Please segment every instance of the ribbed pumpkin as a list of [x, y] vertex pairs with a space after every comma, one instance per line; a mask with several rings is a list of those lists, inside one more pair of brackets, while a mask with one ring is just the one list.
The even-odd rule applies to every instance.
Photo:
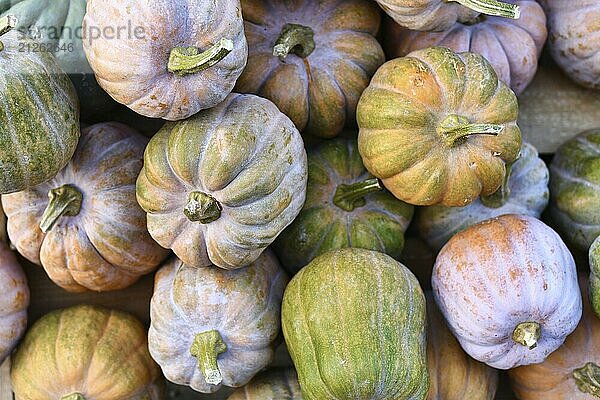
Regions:
[[245, 386], [235, 391], [227, 400], [303, 400], [299, 385], [296, 371], [292, 368], [280, 369], [269, 370], [258, 375], [249, 383]]
[[549, 191], [548, 187], [549, 173], [545, 163], [538, 156], [537, 150], [531, 145], [524, 142], [519, 159], [510, 167], [504, 184], [498, 191], [487, 197], [479, 198], [469, 205], [464, 207], [452, 207], [434, 206], [421, 208], [417, 214], [416, 222], [421, 237], [434, 249], [438, 250], [456, 233], [470, 226], [487, 219], [505, 214], [516, 214], [527, 215], [538, 218], [547, 206], [549, 199]]
[[144, 116], [172, 120], [184, 119], [200, 111], [217, 105], [231, 92], [246, 63], [247, 57], [247, 43], [245, 38], [239, 0], [88, 0], [87, 10], [83, 23], [83, 30], [90, 38], [83, 42], [84, 51], [101, 87], [116, 100]]
[[282, 323], [285, 340], [298, 374], [303, 398], [309, 400], [364, 399], [376, 400], [399, 399], [422, 400], [426, 398], [428, 383], [425, 348], [425, 298], [416, 278], [407, 268], [387, 255], [364, 249], [345, 248], [331, 251], [316, 258], [295, 276], [286, 289], [282, 307]]
[[358, 138], [359, 150], [366, 168], [376, 177], [399, 199], [415, 205], [465, 206], [481, 195], [490, 195], [500, 187], [506, 174], [506, 166], [517, 159], [521, 145], [521, 133], [516, 123], [518, 108], [516, 96], [504, 83], [500, 82], [491, 65], [480, 55], [472, 53], [455, 53], [444, 47], [434, 47], [409, 53], [406, 57], [389, 61], [379, 69], [359, 101], [357, 116], [360, 129]]
[[590, 298], [593, 309], [596, 314], [600, 317], [600, 235], [592, 244], [589, 251], [589, 265], [590, 269], [589, 286]]
[[135, 318], [128, 314], [95, 306], [81, 305], [51, 312], [38, 320], [28, 332], [12, 360], [11, 380], [16, 400], [161, 400], [165, 398], [161, 392], [162, 384], [159, 367], [153, 362], [148, 351], [145, 327]]
[[389, 54], [394, 57], [401, 57], [413, 51], [433, 46], [445, 46], [456, 52], [464, 52], [468, 51], [481, 54], [487, 59], [494, 68], [500, 80], [507, 84], [518, 95], [527, 87], [532, 80], [537, 70], [539, 57], [547, 36], [546, 17], [541, 6], [535, 0], [510, 0], [521, 8], [522, 14], [519, 19], [511, 19], [481, 15], [474, 20], [456, 23], [443, 32], [422, 32], [405, 29], [390, 21], [387, 25], [386, 43]]
[[380, 13], [375, 4], [366, 0], [302, 0], [298, 1], [256, 0], [241, 0], [249, 49], [248, 66], [236, 84], [236, 90], [245, 93], [255, 93], [271, 100], [293, 121], [300, 131], [323, 137], [332, 137], [340, 133], [346, 124], [354, 125], [358, 99], [376, 70], [385, 60], [383, 50], [375, 38], [380, 26]]
[[581, 299], [573, 257], [559, 236], [541, 221], [527, 216], [505, 215], [487, 220], [458, 233], [442, 249], [437, 258], [432, 277], [432, 285], [436, 300], [452, 331], [465, 351], [472, 357], [498, 369], [508, 369], [523, 365], [540, 363], [563, 343], [567, 335], [575, 329], [580, 319], [582, 310]]
[[74, 87], [51, 54], [43, 51], [23, 51], [22, 46], [32, 46], [37, 43], [25, 38], [17, 30], [9, 30], [17, 23], [13, 17], [8, 16], [0, 19], [0, 72], [3, 78], [0, 82], [0, 90], [2, 97], [0, 104], [0, 194], [15, 192], [32, 187], [50, 179], [65, 166], [75, 150], [80, 135], [79, 124], [79, 106]]
[[302, 139], [292, 122], [269, 101], [253, 95], [233, 94], [217, 107], [200, 113], [190, 119], [177, 123], [169, 123], [153, 137], [145, 152], [144, 166], [137, 183], [138, 202], [148, 214], [148, 227], [151, 235], [164, 247], [171, 248], [180, 259], [190, 266], [207, 266], [213, 264], [226, 269], [240, 268], [252, 263], [277, 236], [299, 213], [305, 200], [307, 179], [307, 161]]
[[156, 275], [155, 286], [150, 308], [151, 322], [149, 333], [149, 345], [152, 356], [160, 365], [167, 379], [178, 384], [191, 386], [194, 390], [205, 393], [213, 393], [224, 386], [240, 387], [246, 384], [259, 372], [272, 362], [280, 330], [280, 316], [281, 302], [288, 279], [274, 255], [268, 250], [247, 268], [231, 271], [215, 268], [202, 268], [190, 267], [175, 258], [168, 262]]
[[167, 255], [167, 251], [152, 240], [146, 229], [145, 213], [136, 202], [135, 183], [142, 166], [143, 151], [148, 140], [132, 129], [119, 123], [103, 123], [86, 128], [73, 158], [69, 163], [55, 178], [30, 190], [2, 196], [2, 203], [8, 217], [8, 232], [12, 242], [23, 256], [32, 262], [43, 266], [52, 280], [64, 289], [75, 292], [90, 290], [101, 291], [121, 289], [132, 284], [141, 276], [154, 270]]
[[291, 225], [279, 236], [274, 246], [279, 258], [288, 272], [295, 273], [317, 256], [333, 249], [348, 247], [355, 247], [380, 251], [398, 259], [404, 246], [404, 233], [408, 227], [413, 214], [413, 207], [396, 199], [382, 187], [378, 180], [368, 173], [362, 164], [355, 140], [336, 139], [324, 143], [308, 152], [308, 177], [307, 199], [301, 212]]

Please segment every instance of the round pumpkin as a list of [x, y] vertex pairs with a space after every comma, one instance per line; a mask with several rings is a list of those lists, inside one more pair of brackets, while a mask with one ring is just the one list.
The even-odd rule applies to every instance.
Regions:
[[304, 0], [292, 2], [253, 0], [242, 0], [242, 6], [249, 49], [248, 65], [236, 85], [236, 92], [255, 93], [271, 100], [292, 120], [300, 131], [322, 137], [332, 137], [338, 135], [347, 124], [354, 126], [358, 99], [376, 70], [385, 60], [383, 50], [375, 38], [380, 26], [380, 14], [376, 5], [366, 0]]
[[385, 254], [365, 249], [346, 248], [331, 251], [316, 258], [294, 277], [285, 291], [282, 308], [282, 323], [285, 340], [298, 374], [303, 398], [307, 400], [363, 399], [383, 400], [388, 399], [425, 399], [429, 384], [425, 348], [425, 298], [416, 278], [406, 267]]
[[540, 363], [563, 343], [567, 335], [575, 329], [581, 317], [582, 304], [573, 257], [559, 236], [550, 228], [540, 221], [532, 217], [509, 214], [487, 220], [458, 233], [443, 247], [437, 258], [432, 277], [432, 285], [436, 300], [451, 329], [463, 348], [471, 357], [499, 369], [508, 369], [523, 365]]
[[303, 400], [302, 394], [300, 388], [296, 371], [291, 367], [286, 369], [279, 369], [269, 370], [258, 375], [249, 383], [242, 388], [236, 390], [227, 400]]
[[145, 213], [136, 202], [135, 183], [142, 166], [143, 151], [148, 140], [132, 129], [119, 123], [103, 123], [86, 128], [73, 158], [66, 167], [53, 179], [32, 189], [2, 196], [2, 203], [8, 217], [8, 232], [12, 242], [23, 256], [32, 262], [42, 266], [54, 282], [68, 291], [78, 292], [87, 290], [102, 291], [121, 289], [133, 284], [140, 276], [153, 271], [167, 255], [167, 251], [152, 240], [146, 229]]
[[413, 207], [394, 198], [389, 192], [385, 191], [379, 181], [369, 174], [362, 164], [355, 140], [334, 139], [308, 151], [308, 178], [307, 197], [303, 209], [291, 225], [279, 236], [274, 245], [277, 255], [288, 272], [295, 273], [317, 256], [333, 249], [348, 247], [355, 247], [380, 251], [398, 259], [404, 246], [404, 234], [413, 216]]
[[500, 82], [492, 67], [483, 56], [472, 53], [455, 53], [444, 47], [433, 47], [410, 53], [405, 57], [389, 61], [379, 69], [359, 101], [357, 116], [360, 129], [358, 138], [359, 150], [366, 168], [376, 177], [399, 199], [414, 205], [466, 206], [480, 195], [491, 195], [501, 186], [506, 174], [506, 165], [516, 161], [521, 145], [521, 133], [516, 123], [518, 108], [516, 96], [504, 83]]
[[171, 248], [182, 261], [191, 266], [207, 266], [213, 264], [221, 268], [232, 269], [243, 267], [253, 262], [262, 252], [299, 213], [305, 200], [307, 180], [307, 158], [302, 139], [292, 122], [269, 101], [253, 95], [233, 94], [217, 107], [200, 113], [190, 119], [176, 123], [168, 123], [152, 138], [145, 152], [144, 167], [137, 181], [137, 194], [139, 203], [148, 214], [148, 228], [154, 239], [164, 247]]
[[164, 398], [161, 392], [162, 384], [159, 367], [153, 362], [148, 351], [146, 329], [137, 319], [129, 314], [96, 306], [80, 305], [48, 313], [36, 322], [27, 333], [12, 360], [11, 381], [16, 400], [114, 400], [118, 399], [137, 400], [160, 400]]
[[224, 386], [240, 387], [246, 384], [259, 372], [272, 362], [280, 330], [280, 313], [282, 296], [288, 279], [274, 255], [268, 250], [247, 268], [231, 271], [215, 268], [202, 268], [190, 267], [175, 258], [168, 262], [157, 274], [150, 308], [151, 322], [149, 333], [149, 345], [152, 356], [160, 365], [167, 379], [178, 384], [191, 386], [194, 390], [205, 393], [213, 393]]
[[517, 0], [512, 2], [520, 7], [523, 15], [518, 19], [511, 19], [481, 15], [474, 20], [463, 22], [457, 22], [442, 32], [424, 32], [405, 29], [390, 21], [387, 25], [387, 45], [389, 54], [394, 57], [404, 56], [413, 51], [433, 46], [445, 46], [456, 52], [464, 52], [468, 51], [481, 54], [487, 59], [494, 68], [500, 80], [507, 84], [518, 95], [526, 88], [533, 79], [538, 67], [538, 62], [540, 54], [547, 37], [546, 17], [541, 6], [535, 0]]
[[110, 0], [88, 0], [87, 9], [83, 22], [83, 31], [87, 36], [83, 43], [84, 51], [101, 87], [118, 102], [124, 104], [141, 115], [169, 120], [180, 120], [218, 104], [230, 93], [245, 66], [247, 58], [247, 43], [245, 38], [239, 0], [122, 0], [117, 2]]
[[453, 236], [458, 232], [481, 221], [505, 214], [520, 214], [539, 218], [549, 202], [549, 191], [548, 187], [549, 173], [544, 161], [538, 157], [537, 150], [531, 145], [524, 142], [519, 159], [509, 168], [506, 177], [506, 181], [498, 191], [487, 197], [480, 198], [465, 207], [454, 207], [434, 206], [421, 208], [417, 214], [416, 222], [420, 235], [433, 249], [438, 250]]
[[596, 314], [600, 317], [600, 235], [592, 244], [589, 251], [589, 263], [590, 269], [589, 286], [590, 298], [593, 309]]

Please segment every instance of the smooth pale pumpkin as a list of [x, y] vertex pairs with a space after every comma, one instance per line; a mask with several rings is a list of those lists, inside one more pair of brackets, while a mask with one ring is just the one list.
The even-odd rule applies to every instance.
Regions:
[[409, 30], [401, 27], [390, 20], [386, 27], [386, 41], [389, 54], [394, 57], [404, 56], [413, 51], [433, 46], [445, 46], [456, 52], [464, 52], [468, 51], [481, 54], [487, 59], [494, 68], [500, 80], [505, 83], [518, 95], [527, 87], [532, 80], [538, 68], [538, 62], [540, 54], [547, 37], [546, 17], [541, 6], [535, 0], [510, 0], [521, 8], [522, 14], [519, 19], [511, 19], [482, 15], [473, 20], [462, 22], [457, 22], [442, 32], [424, 32]]
[[593, 309], [596, 314], [600, 317], [600, 235], [592, 244], [589, 251], [589, 265], [590, 269], [589, 284], [590, 298]]
[[145, 152], [144, 166], [137, 183], [138, 202], [148, 214], [148, 229], [156, 241], [166, 248], [171, 248], [180, 259], [190, 266], [207, 266], [213, 264], [221, 268], [232, 269], [243, 267], [253, 262], [262, 252], [299, 213], [305, 200], [307, 179], [307, 161], [302, 139], [292, 122], [269, 101], [253, 95], [232, 94], [220, 105], [179, 123], [169, 123], [153, 137]]
[[432, 285], [436, 300], [451, 329], [463, 348], [471, 357], [499, 369], [508, 369], [523, 365], [540, 363], [563, 343], [567, 335], [575, 329], [581, 317], [582, 304], [573, 257], [560, 237], [553, 230], [535, 218], [509, 214], [484, 221], [458, 233], [443, 247], [437, 258], [432, 277]]
[[127, 126], [117, 123], [103, 123], [86, 128], [73, 158], [65, 168], [53, 179], [30, 190], [2, 196], [2, 203], [8, 217], [8, 231], [11, 241], [25, 258], [43, 267], [54, 282], [68, 291], [78, 292], [87, 290], [102, 291], [121, 289], [132, 284], [141, 276], [154, 270], [167, 255], [167, 251], [152, 240], [146, 229], [145, 213], [136, 202], [135, 182], [142, 166], [143, 151], [148, 139]]
[[227, 400], [303, 400], [302, 394], [300, 388], [296, 371], [292, 368], [280, 369], [269, 370], [258, 375], [249, 383], [242, 388], [236, 390]]
[[385, 60], [384, 52], [374, 36], [379, 32], [380, 14], [376, 5], [368, 0], [304, 0], [291, 2], [272, 0], [241, 0], [249, 49], [248, 65], [236, 85], [236, 92], [255, 93], [271, 100], [293, 121], [299, 130], [321, 137], [333, 137], [340, 133], [346, 124], [354, 126], [358, 99], [376, 70]]
[[528, 143], [524, 143], [518, 160], [510, 167], [506, 176], [506, 180], [498, 191], [487, 197], [480, 198], [465, 207], [452, 207], [434, 206], [421, 208], [417, 214], [416, 221], [420, 236], [434, 249], [438, 250], [456, 233], [470, 226], [487, 219], [505, 214], [513, 214], [528, 215], [538, 219], [549, 202], [549, 191], [548, 187], [549, 173], [544, 161], [538, 157], [537, 149]]
[[11, 381], [16, 400], [160, 400], [165, 397], [161, 392], [162, 383], [159, 369], [150, 356], [147, 346], [146, 329], [138, 320], [129, 314], [96, 306], [81, 305], [48, 313], [36, 322], [27, 333], [12, 360]]
[[231, 92], [246, 63], [247, 57], [247, 43], [245, 38], [239, 0], [88, 0], [87, 10], [83, 23], [83, 31], [89, 35], [89, 39], [83, 42], [84, 51], [100, 85], [114, 99], [144, 116], [172, 120], [184, 119], [200, 111], [217, 105]]
[[298, 374], [303, 398], [309, 400], [362, 399], [378, 400], [401, 399], [421, 400], [426, 398], [429, 382], [427, 371], [425, 349], [425, 298], [416, 278], [406, 267], [385, 254], [364, 249], [345, 248], [331, 251], [316, 258], [295, 276], [286, 289], [282, 307], [282, 323], [285, 340]]
[[231, 271], [215, 268], [199, 268], [187, 266], [175, 258], [160, 269], [155, 278], [155, 287], [150, 306], [151, 322], [149, 333], [149, 346], [152, 356], [160, 365], [167, 379], [178, 384], [191, 386], [194, 390], [205, 393], [213, 393], [224, 386], [240, 387], [246, 384], [259, 372], [272, 362], [280, 330], [280, 313], [282, 296], [288, 279], [274, 255], [268, 250], [247, 268]]
[[457, 54], [446, 48], [433, 47], [410, 53], [405, 57], [389, 61], [379, 69], [358, 103], [357, 118], [360, 129], [358, 138], [359, 150], [366, 168], [376, 177], [399, 199], [415, 205], [465, 206], [475, 200], [480, 194], [485, 196], [494, 193], [501, 185], [506, 175], [506, 165], [516, 160], [521, 146], [521, 133], [516, 123], [518, 108], [516, 96], [504, 83], [500, 82], [492, 67], [483, 56], [472, 53]]
[[379, 181], [367, 172], [362, 163], [355, 140], [336, 139], [324, 143], [308, 152], [308, 176], [307, 199], [301, 212], [291, 225], [279, 236], [274, 245], [275, 251], [288, 272], [295, 273], [317, 256], [333, 249], [348, 247], [356, 247], [379, 251], [398, 259], [404, 246], [404, 233], [408, 227], [413, 214], [413, 207], [394, 198], [389, 192], [385, 191]]

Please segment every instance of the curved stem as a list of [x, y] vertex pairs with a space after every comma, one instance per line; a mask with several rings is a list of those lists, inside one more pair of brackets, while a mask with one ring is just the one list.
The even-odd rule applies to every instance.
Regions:
[[592, 362], [588, 362], [584, 367], [577, 369], [573, 370], [573, 376], [578, 387], [580, 391], [584, 393], [588, 393], [600, 399], [600, 367]]
[[[17, 18], [13, 15], [8, 15], [0, 19], [0, 36], [4, 35], [10, 31], [15, 28], [18, 22]], [[4, 43], [0, 41], [0, 51], [4, 51]]]
[[217, 362], [218, 355], [219, 355], [227, 351], [227, 346], [218, 331], [214, 330], [210, 330], [196, 335], [190, 349], [191, 354], [198, 359], [199, 367], [207, 383], [213, 385], [219, 385], [222, 381], [222, 377]]
[[480, 199], [482, 204], [489, 208], [499, 208], [506, 204], [510, 196], [511, 190], [510, 192], [509, 181], [512, 173], [512, 169], [514, 164], [514, 162], [506, 165], [506, 171], [505, 176], [503, 182], [501, 186], [497, 191], [492, 194], [488, 196], [482, 196]]
[[517, 343], [527, 347], [531, 350], [537, 347], [538, 340], [541, 338], [541, 326], [536, 322], [524, 322], [517, 325], [513, 332], [512, 337], [513, 341]]
[[309, 27], [297, 24], [286, 24], [283, 28], [277, 40], [273, 49], [273, 55], [278, 57], [282, 60], [286, 58], [288, 54], [293, 53], [302, 58], [308, 57], [315, 50], [314, 34], [313, 30]]
[[334, 195], [333, 202], [336, 206], [346, 211], [352, 211], [356, 208], [364, 206], [366, 203], [364, 197], [371, 193], [383, 190], [383, 187], [379, 179], [374, 178], [348, 185], [342, 183], [338, 186]]
[[216, 64], [228, 55], [233, 49], [234, 45], [232, 40], [224, 38], [202, 53], [197, 47], [176, 47], [172, 49], [169, 58], [167, 67], [168, 71], [180, 76], [183, 76], [196, 73], [206, 69]]
[[71, 394], [61, 397], [61, 400], [86, 400], [84, 396], [82, 394], [78, 393], [75, 393]]
[[215, 198], [208, 194], [201, 192], [192, 192], [188, 197], [188, 202], [184, 208], [184, 213], [191, 222], [199, 222], [203, 224], [208, 224], [220, 218], [222, 209], [221, 205]]
[[520, 18], [520, 8], [518, 5], [495, 0], [444, 0], [447, 1], [454, 1], [468, 8], [481, 13], [489, 15], [503, 17], [512, 19], [516, 19]]
[[504, 125], [490, 124], [473, 124], [465, 117], [454, 114], [451, 114], [442, 121], [437, 128], [437, 132], [447, 144], [448, 146], [452, 147], [462, 143], [466, 140], [468, 136], [481, 134], [486, 135], [492, 135], [496, 136], [504, 129]]
[[77, 216], [81, 209], [83, 197], [82, 193], [75, 187], [67, 184], [55, 189], [51, 189], [48, 195], [49, 199], [49, 202], [40, 220], [40, 229], [45, 233], [52, 229], [61, 216]]

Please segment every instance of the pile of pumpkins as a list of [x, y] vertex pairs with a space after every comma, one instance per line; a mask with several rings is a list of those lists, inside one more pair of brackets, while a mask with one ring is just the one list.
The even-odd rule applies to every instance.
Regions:
[[[17, 400], [164, 399], [164, 379], [210, 394], [224, 387], [240, 388], [229, 399], [492, 400], [498, 385], [498, 369], [507, 370], [518, 399], [587, 399], [600, 397], [600, 207], [600, 129], [582, 133], [559, 148], [548, 169], [532, 145], [521, 142], [517, 97], [534, 78], [543, 44], [567, 75], [585, 87], [600, 90], [600, 3], [596, 0], [417, 0], [87, 0], [24, 0], [1, 3], [0, 52], [0, 195], [9, 233], [0, 237], [0, 362], [12, 353], [11, 381]], [[50, 312], [26, 331], [29, 290], [14, 251], [27, 260], [43, 267], [53, 282], [70, 292], [122, 290], [156, 269], [149, 330], [124, 312], [85, 305]], [[413, 216], [415, 230], [438, 254], [431, 276], [432, 292], [425, 293], [411, 271], [399, 261]], [[133, 128], [113, 121], [86, 125], [93, 102], [105, 102], [103, 120], [113, 119], [109, 104], [121, 103], [142, 116], [169, 121], [149, 140]], [[296, 369], [267, 371], [282, 334]], [[82, 31], [84, 39], [38, 34], [48, 24]], [[578, 273], [570, 250], [589, 252], [590, 278]], [[95, 81], [84, 78], [86, 67], [95, 73]]]

